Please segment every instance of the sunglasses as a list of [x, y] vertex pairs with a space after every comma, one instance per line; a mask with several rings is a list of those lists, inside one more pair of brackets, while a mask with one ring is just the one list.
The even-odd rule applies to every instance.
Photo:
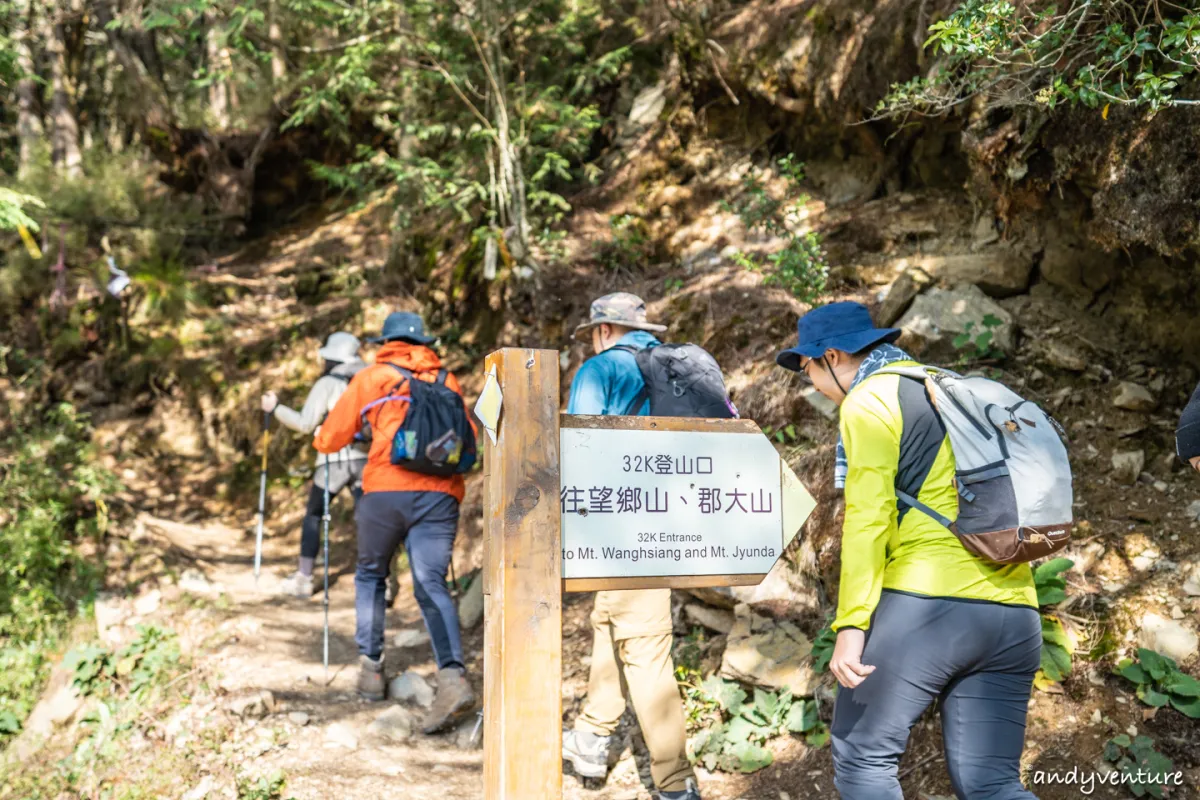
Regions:
[[812, 386], [813, 382], [808, 373], [808, 369], [809, 365], [813, 364], [814, 360], [810, 358], [803, 358], [802, 356], [797, 374], [803, 385]]

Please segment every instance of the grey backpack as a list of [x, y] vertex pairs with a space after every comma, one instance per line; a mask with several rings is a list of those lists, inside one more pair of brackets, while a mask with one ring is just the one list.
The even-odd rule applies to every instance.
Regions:
[[873, 374], [893, 374], [922, 381], [947, 432], [955, 461], [959, 505], [957, 517], [953, 522], [906, 493], [896, 492], [900, 499], [951, 529], [969, 551], [990, 561], [1003, 564], [1025, 563], [1056, 553], [1068, 545], [1073, 519], [1072, 473], [1061, 427], [1035, 403], [1025, 400], [999, 382], [983, 377], [966, 377], [935, 367], [884, 367]]
[[644, 381], [644, 387], [633, 399], [625, 411], [626, 415], [633, 415], [649, 400], [649, 416], [664, 416], [710, 418], [738, 418], [738, 413], [728, 394], [721, 369], [711, 354], [696, 344], [658, 344], [638, 349], [628, 345], [618, 345], [614, 348], [633, 353]]

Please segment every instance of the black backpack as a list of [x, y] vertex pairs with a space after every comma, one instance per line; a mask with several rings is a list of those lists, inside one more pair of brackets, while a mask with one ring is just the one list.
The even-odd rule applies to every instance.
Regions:
[[738, 412], [730, 400], [719, 365], [709, 353], [699, 346], [689, 344], [660, 344], [639, 349], [628, 345], [619, 345], [615, 347], [634, 354], [645, 385], [626, 410], [625, 415], [635, 414], [645, 401], [649, 399], [649, 416], [664, 416], [712, 418], [738, 418]]
[[383, 362], [401, 374], [408, 383], [409, 395], [393, 394], [404, 381], [398, 382], [386, 396], [367, 405], [360, 413], [364, 420], [364, 431], [370, 431], [364, 416], [369, 409], [384, 402], [395, 400], [408, 401], [409, 408], [404, 420], [392, 439], [390, 458], [391, 463], [411, 471], [430, 475], [445, 476], [467, 473], [477, 461], [476, 440], [461, 396], [445, 385], [447, 371], [439, 370], [436, 381], [431, 383], [415, 378], [411, 372], [389, 362]]

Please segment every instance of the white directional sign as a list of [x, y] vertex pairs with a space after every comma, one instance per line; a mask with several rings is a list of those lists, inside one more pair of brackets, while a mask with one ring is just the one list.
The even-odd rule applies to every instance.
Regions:
[[757, 426], [750, 421], [658, 420], [651, 418], [565, 417], [560, 428], [560, 500], [564, 579], [641, 579], [674, 576], [762, 576], [769, 572], [814, 506], [814, 501]]

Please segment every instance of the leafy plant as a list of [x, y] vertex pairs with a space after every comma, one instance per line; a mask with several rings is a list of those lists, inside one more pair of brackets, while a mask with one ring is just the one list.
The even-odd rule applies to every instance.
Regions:
[[180, 662], [180, 651], [174, 634], [152, 625], [137, 625], [137, 638], [114, 653], [94, 644], [84, 645], [68, 653], [64, 664], [74, 673], [73, 682], [84, 696], [106, 694], [118, 689], [131, 696], [137, 696], [169, 674]]
[[763, 745], [771, 739], [791, 733], [804, 735], [807, 743], [813, 747], [822, 747], [829, 739], [828, 729], [820, 719], [815, 702], [793, 697], [788, 689], [778, 694], [755, 688], [752, 701], [747, 702], [748, 696], [740, 685], [712, 676], [700, 687], [719, 711], [719, 721], [703, 731], [696, 739], [695, 756], [708, 769], [751, 773], [770, 765], [774, 756]]
[[[1066, 679], [1071, 670], [1074, 646], [1061, 621], [1051, 613], [1043, 611], [1041, 620], [1042, 636], [1041, 668], [1035, 677], [1035, 686], [1043, 690]], [[1066, 581], [1062, 574], [1074, 567], [1074, 562], [1067, 558], [1056, 558], [1039, 565], [1033, 572], [1039, 607], [1053, 606], [1066, 598]]]
[[882, 115], [902, 115], [911, 111], [938, 114], [978, 97], [991, 107], [1039, 107], [1052, 109], [1063, 103], [1101, 109], [1106, 118], [1111, 105], [1144, 106], [1152, 110], [1192, 101], [1177, 97], [1181, 82], [1200, 67], [1200, 15], [1195, 8], [1177, 5], [1164, 7], [1149, 15], [1119, 0], [1072, 0], [1063, 4], [1018, 4], [997, 0], [966, 0], [948, 17], [931, 25], [925, 45], [939, 61], [926, 75], [894, 86], [876, 109]]
[[1042, 607], [1056, 604], [1066, 599], [1066, 581], [1061, 574], [1068, 571], [1074, 566], [1073, 560], [1067, 558], [1059, 557], [1039, 565], [1033, 573], [1038, 599], [1038, 605]]
[[[743, 177], [742, 193], [734, 203], [722, 202], [724, 209], [738, 214], [748, 230], [782, 238], [785, 242], [782, 248], [770, 254], [762, 262], [740, 251], [733, 255], [734, 262], [745, 269], [764, 272], [764, 284], [781, 286], [802, 301], [812, 303], [824, 292], [827, 284], [828, 270], [819, 235], [815, 232], [797, 233], [794, 229], [801, 211], [810, 198], [802, 193], [789, 203], [773, 197], [760, 177], [751, 170]], [[776, 165], [785, 179], [790, 193], [797, 192], [804, 175], [802, 163], [796, 160], [792, 153], [777, 160]]]
[[1175, 661], [1152, 650], [1140, 647], [1137, 651], [1137, 661], [1125, 658], [1117, 666], [1117, 673], [1135, 685], [1137, 697], [1149, 706], [1160, 708], [1168, 705], [1192, 719], [1200, 719], [1200, 682], [1178, 669]]
[[645, 222], [634, 215], [625, 214], [614, 217], [610, 221], [611, 238], [598, 245], [597, 252], [598, 261], [607, 269], [614, 272], [622, 270], [639, 269], [646, 266], [653, 253], [653, 245]]
[[268, 775], [261, 776], [254, 780], [239, 775], [237, 779], [237, 793], [238, 800], [281, 800], [286, 783], [285, 773], [281, 770], [277, 770]]
[[1004, 358], [1003, 350], [992, 346], [995, 334], [994, 329], [1003, 324], [1000, 319], [989, 313], [985, 315], [978, 326], [974, 320], [967, 322], [964, 327], [964, 332], [955, 337], [952, 341], [954, 347], [963, 353], [963, 361], [972, 360], [990, 360]]
[[831, 622], [827, 622], [812, 642], [813, 670], [819, 674], [827, 671], [835, 648], [837, 635], [831, 627]]
[[764, 434], [775, 441], [780, 444], [785, 444], [789, 442], [794, 443], [799, 440], [799, 435], [794, 424], [790, 424], [778, 429], [768, 426], [763, 430]]
[[0, 186], [0, 230], [14, 230], [21, 226], [33, 231], [38, 231], [39, 227], [36, 221], [29, 216], [25, 209], [29, 207], [36, 208], [45, 208], [45, 203], [38, 197]]
[[[34, 403], [27, 414], [20, 415], [0, 435], [0, 550], [4, 555], [0, 560], [0, 742], [17, 731], [35, 701], [71, 616], [95, 586], [95, 570], [76, 550], [81, 541], [101, 535], [108, 525], [108, 511], [103, 499], [118, 487], [114, 476], [94, 462], [87, 418], [67, 403], [39, 409]], [[21, 351], [4, 350], [0, 371], [18, 384], [35, 382], [42, 365], [29, 361]]]
[[1105, 743], [1103, 759], [1113, 764], [1122, 772], [1122, 782], [1138, 797], [1165, 798], [1171, 791], [1171, 785], [1181, 777], [1170, 758], [1155, 750], [1153, 740], [1149, 737], [1141, 735], [1132, 738], [1125, 734], [1119, 734]]
[[1041, 667], [1034, 683], [1044, 690], [1047, 681], [1055, 683], [1065, 680], [1071, 670], [1074, 647], [1060, 620], [1052, 615], [1044, 614], [1041, 619], [1042, 637]]

